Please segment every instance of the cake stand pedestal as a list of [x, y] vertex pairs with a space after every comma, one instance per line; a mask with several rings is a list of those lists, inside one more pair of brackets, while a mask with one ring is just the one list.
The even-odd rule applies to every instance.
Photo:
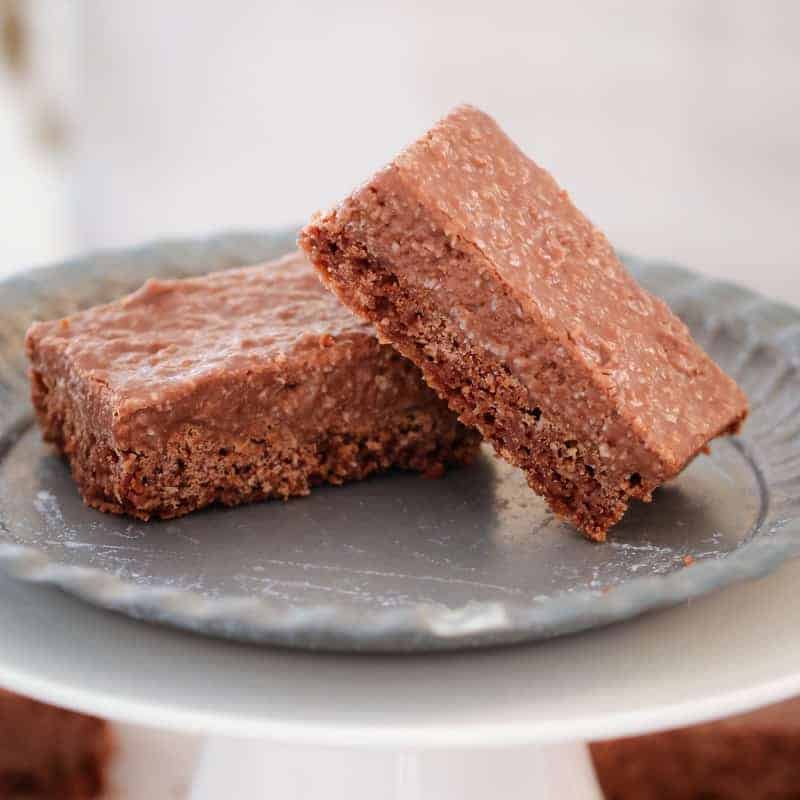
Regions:
[[346, 800], [374, 798], [389, 800], [482, 800], [496, 797], [505, 800], [564, 800], [602, 800], [586, 745], [579, 743], [556, 744], [485, 751], [481, 750], [372, 752], [339, 748], [307, 748], [267, 744], [257, 740], [214, 738], [207, 742], [202, 752], [193, 782], [191, 800], [249, 800], [254, 797], [278, 797], [282, 800]]
[[301, 748], [282, 745], [270, 745], [254, 740], [212, 738], [205, 745], [194, 777], [191, 800], [242, 800], [269, 795], [286, 800], [346, 800], [376, 798], [391, 800], [484, 800], [495, 797], [505, 800], [561, 800], [568, 798], [598, 800], [602, 799], [586, 745], [579, 743], [557, 744], [484, 751], [480, 750], [375, 752], [332, 748]]
[[395, 798], [409, 800], [485, 797], [598, 797], [581, 741], [648, 732], [741, 712], [800, 693], [800, 638], [796, 630], [800, 612], [800, 561], [792, 561], [764, 580], [732, 586], [709, 597], [607, 628], [531, 646], [422, 657], [376, 657], [311, 654], [228, 643], [143, 623], [94, 608], [56, 590], [0, 578], [0, 686], [51, 702], [124, 722], [209, 735], [195, 778], [193, 799], [254, 797]]

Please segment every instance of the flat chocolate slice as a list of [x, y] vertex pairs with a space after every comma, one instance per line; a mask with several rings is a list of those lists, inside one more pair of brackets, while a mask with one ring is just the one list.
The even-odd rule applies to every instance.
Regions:
[[378, 344], [372, 328], [358, 321], [323, 288], [303, 255], [296, 253], [273, 263], [178, 281], [151, 280], [127, 298], [62, 319], [33, 325], [27, 334], [33, 401], [46, 440], [54, 442], [67, 458], [85, 503], [99, 509], [145, 519], [176, 517], [215, 502], [230, 505], [268, 498], [307, 494], [311, 486], [324, 482], [337, 484], [395, 466], [430, 473], [440, 472], [446, 464], [468, 461], [477, 450], [478, 434], [465, 428], [424, 383], [417, 368], [389, 347]]

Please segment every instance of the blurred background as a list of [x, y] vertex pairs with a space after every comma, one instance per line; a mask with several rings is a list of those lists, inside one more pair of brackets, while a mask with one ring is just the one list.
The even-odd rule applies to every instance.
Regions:
[[344, 194], [451, 107], [466, 100], [491, 112], [527, 153], [549, 170], [618, 247], [644, 256], [673, 259], [705, 272], [733, 279], [774, 296], [800, 302], [800, 262], [796, 234], [800, 199], [800, 4], [791, 0], [665, 0], [661, 2], [428, 0], [405, 3], [310, 0], [306, 2], [110, 0], [0, 0], [0, 221], [0, 274], [93, 248], [131, 244], [163, 236], [296, 224]]

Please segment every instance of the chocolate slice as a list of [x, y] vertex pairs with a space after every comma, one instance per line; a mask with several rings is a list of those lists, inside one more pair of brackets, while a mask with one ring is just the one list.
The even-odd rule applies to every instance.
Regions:
[[112, 750], [111, 737], [108, 724], [96, 718], [52, 706], [5, 691], [0, 689], [0, 798], [39, 798], [43, 800], [88, 800], [101, 797], [107, 782], [106, 773]]
[[417, 368], [389, 347], [378, 344], [371, 327], [359, 322], [323, 288], [305, 258], [297, 252], [273, 263], [178, 281], [151, 280], [129, 297], [64, 319], [32, 325], [27, 337], [33, 400], [44, 435], [65, 454], [85, 502], [98, 509], [145, 519], [176, 517], [216, 502], [231, 505], [268, 498], [307, 494], [312, 485], [358, 479], [392, 466], [438, 474], [446, 465], [470, 461], [480, 438], [464, 427], [424, 383]]
[[598, 778], [607, 800], [698, 800], [702, 798], [725, 800], [792, 800], [800, 794], [800, 700], [795, 699], [753, 712], [714, 722], [659, 733], [595, 743], [590, 746]]
[[717, 435], [737, 432], [748, 411], [742, 391], [693, 341], [687, 329], [664, 304], [637, 285], [609, 245], [546, 171], [527, 158], [488, 116], [471, 107], [459, 107], [331, 211], [315, 217], [302, 233], [299, 241], [327, 284], [352, 311], [375, 324], [379, 335], [420, 367], [427, 381], [467, 425], [477, 428], [502, 456], [525, 471], [531, 488], [544, 496], [551, 507], [597, 541], [621, 518], [632, 496], [648, 501], [654, 488], [675, 475]]

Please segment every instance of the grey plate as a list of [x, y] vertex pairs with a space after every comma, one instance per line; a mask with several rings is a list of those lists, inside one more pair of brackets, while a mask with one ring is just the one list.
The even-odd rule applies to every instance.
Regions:
[[370, 651], [425, 651], [536, 640], [594, 627], [674, 604], [744, 578], [764, 575], [800, 548], [800, 313], [730, 285], [710, 282], [680, 268], [628, 260], [638, 279], [673, 306], [707, 350], [743, 384], [755, 409], [742, 437], [715, 442], [711, 456], [698, 459], [678, 480], [658, 492], [653, 505], [635, 505], [605, 545], [592, 545], [552, 516], [514, 470], [485, 451], [477, 464], [432, 482], [410, 474], [394, 474], [340, 488], [321, 488], [306, 499], [206, 511], [176, 521], [145, 524], [85, 509], [63, 463], [40, 442], [27, 397], [22, 336], [31, 319], [54, 317], [128, 292], [148, 277], [194, 274], [269, 258], [292, 248], [293, 233], [271, 235], [229, 235], [203, 241], [166, 243], [99, 255], [22, 275], [0, 284], [0, 562], [17, 577], [56, 584], [95, 603], [139, 617], [228, 638], [309, 648]]

